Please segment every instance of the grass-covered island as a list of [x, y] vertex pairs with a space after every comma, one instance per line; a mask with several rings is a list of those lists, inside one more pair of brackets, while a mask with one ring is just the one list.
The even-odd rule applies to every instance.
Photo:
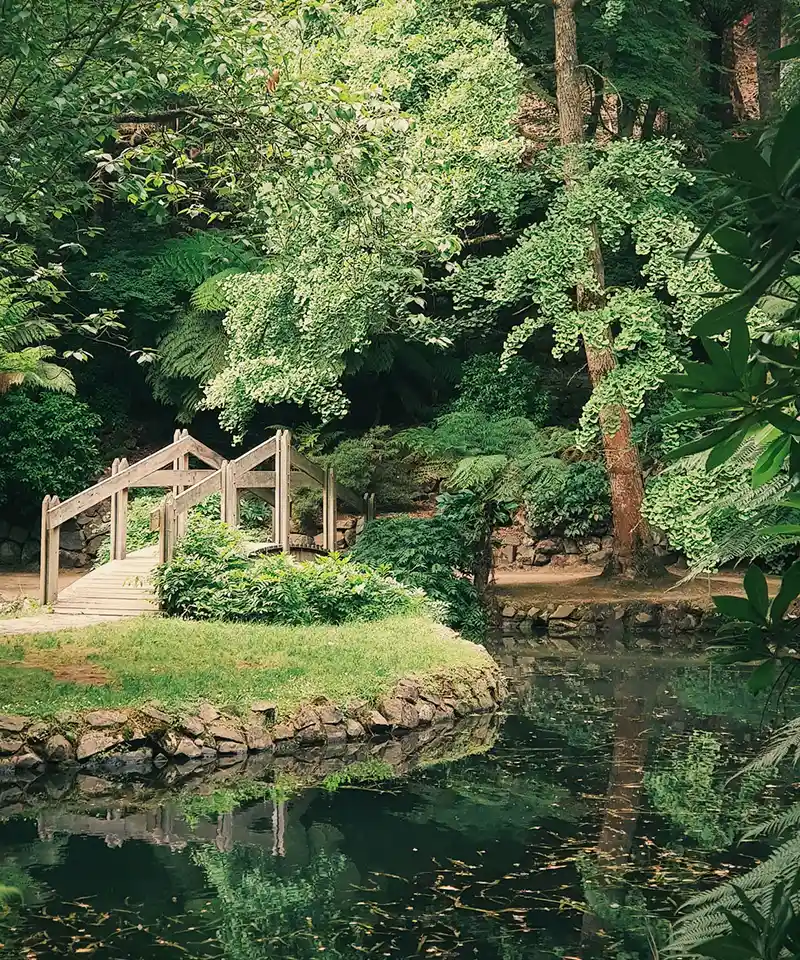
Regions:
[[0, 760], [13, 765], [33, 765], [40, 761], [86, 760], [108, 751], [155, 750], [183, 759], [269, 748], [285, 739], [308, 744], [336, 742], [430, 724], [440, 719], [493, 708], [503, 698], [505, 689], [493, 661], [484, 650], [421, 614], [339, 625], [297, 626], [202, 622], [157, 617], [136, 619], [54, 634], [8, 637], [0, 647]]

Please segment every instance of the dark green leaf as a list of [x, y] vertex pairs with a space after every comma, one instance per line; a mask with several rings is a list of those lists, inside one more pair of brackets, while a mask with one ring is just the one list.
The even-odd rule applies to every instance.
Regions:
[[773, 685], [777, 676], [778, 664], [778, 660], [770, 659], [761, 664], [753, 673], [749, 679], [748, 686], [752, 693], [757, 694]]
[[668, 455], [668, 459], [679, 459], [683, 457], [708, 450], [737, 432], [741, 427], [741, 422], [733, 422], [698, 439], [682, 445], [673, 451]]
[[762, 616], [766, 620], [769, 609], [769, 599], [767, 582], [763, 572], [757, 565], [753, 564], [748, 569], [744, 578], [744, 587], [748, 599], [751, 604]]
[[770, 53], [767, 58], [772, 61], [785, 61], [800, 58], [800, 43], [793, 43], [784, 46]]
[[742, 378], [746, 370], [750, 352], [750, 341], [749, 332], [746, 320], [743, 318], [731, 327], [729, 354], [733, 371], [737, 377]]
[[709, 311], [694, 324], [690, 333], [695, 336], [712, 336], [727, 332], [736, 320], [744, 320], [752, 307], [752, 303], [738, 295], [726, 301]]
[[726, 145], [713, 155], [710, 162], [712, 168], [722, 173], [735, 177], [744, 182], [753, 184], [766, 191], [773, 191], [775, 183], [771, 169], [759, 152], [750, 143], [743, 141], [734, 141]]
[[785, 433], [795, 436], [800, 436], [800, 421], [779, 410], [773, 409], [765, 411], [764, 416], [767, 421], [774, 426]]
[[764, 623], [765, 619], [747, 598], [723, 595], [713, 597], [713, 602], [719, 613], [732, 620], [741, 622], [758, 623]]
[[791, 436], [783, 435], [770, 442], [757, 461], [752, 474], [752, 484], [754, 488], [758, 488], [775, 477], [780, 471], [790, 451], [792, 444]]
[[725, 254], [711, 254], [710, 259], [715, 276], [724, 286], [734, 290], [741, 290], [749, 283], [751, 276], [748, 266], [738, 258]]
[[[728, 253], [740, 261], [749, 259], [751, 255], [751, 246], [749, 238], [745, 233], [727, 226], [723, 226], [713, 233], [713, 238], [718, 245]], [[721, 277], [718, 278], [723, 282]]]
[[729, 460], [738, 449], [748, 433], [748, 428], [744, 428], [714, 446], [709, 455], [706, 461], [706, 471], [710, 472]]
[[800, 560], [793, 563], [783, 575], [779, 591], [772, 603], [770, 613], [773, 623], [781, 620], [792, 603], [800, 594]]
[[770, 162], [779, 183], [785, 183], [795, 176], [800, 165], [800, 105], [792, 108], [780, 121], [776, 138], [772, 147]]

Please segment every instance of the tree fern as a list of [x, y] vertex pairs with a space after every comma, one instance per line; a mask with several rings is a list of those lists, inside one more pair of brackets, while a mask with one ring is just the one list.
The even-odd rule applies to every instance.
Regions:
[[[731, 929], [730, 911], [740, 905], [741, 899], [734, 888], [738, 888], [759, 908], [764, 908], [771, 899], [775, 890], [782, 885], [792, 892], [791, 897], [794, 908], [800, 907], [800, 891], [797, 884], [800, 864], [800, 804], [796, 803], [771, 820], [752, 828], [744, 834], [744, 839], [789, 836], [770, 857], [733, 882], [726, 883], [692, 898], [686, 905], [686, 913], [675, 926], [669, 950], [670, 955], [686, 958], [696, 956], [696, 949], [700, 944], [729, 933]], [[788, 758], [796, 765], [800, 760], [800, 717], [778, 730], [763, 751], [742, 772], [766, 771], [774, 769]]]
[[208, 382], [224, 367], [227, 345], [224, 328], [220, 316], [189, 309], [178, 317], [158, 343], [158, 360], [149, 377], [155, 397], [166, 404], [178, 403], [177, 418], [183, 422], [188, 422], [201, 406], [203, 397], [203, 386]]

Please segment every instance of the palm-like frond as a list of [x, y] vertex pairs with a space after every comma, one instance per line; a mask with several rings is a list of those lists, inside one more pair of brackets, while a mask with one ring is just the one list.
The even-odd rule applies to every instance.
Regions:
[[[688, 912], [675, 926], [668, 951], [668, 956], [675, 956], [685, 960], [697, 955], [695, 951], [698, 945], [730, 932], [730, 923], [725, 912], [733, 910], [741, 904], [732, 883], [726, 883], [690, 900], [687, 905]], [[736, 881], [735, 885], [759, 906], [768, 903], [776, 886], [783, 884], [790, 889], [794, 889], [797, 873], [800, 868], [800, 836], [796, 836], [782, 845], [767, 859]], [[800, 903], [800, 895], [793, 900], [796, 909]]]
[[794, 764], [800, 763], [800, 718], [796, 718], [777, 730], [770, 740], [766, 748], [743, 769], [747, 771], [769, 770], [777, 767], [789, 757]]
[[787, 809], [769, 820], [750, 828], [744, 835], [743, 839], [751, 840], [763, 837], [780, 838], [790, 831], [796, 831], [800, 826], [800, 803], [796, 803]]

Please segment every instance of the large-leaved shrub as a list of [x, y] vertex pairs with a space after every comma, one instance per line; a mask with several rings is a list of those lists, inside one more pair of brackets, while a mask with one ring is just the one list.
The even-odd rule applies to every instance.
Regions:
[[65, 499], [93, 482], [102, 471], [99, 453], [98, 434], [101, 425], [100, 418], [85, 404], [66, 394], [43, 392], [32, 393], [17, 387], [0, 396], [0, 503], [6, 516], [31, 517], [39, 513], [42, 498], [48, 494], [56, 494]]
[[173, 616], [202, 620], [224, 620], [298, 625], [325, 624], [377, 620], [396, 615], [421, 613], [431, 607], [423, 592], [401, 584], [387, 573], [336, 555], [315, 561], [299, 562], [281, 554], [252, 557], [246, 555], [244, 534], [220, 522], [193, 516], [186, 535], [179, 543], [173, 559], [156, 570], [154, 580], [157, 594], [166, 613]]
[[533, 527], [552, 534], [562, 534], [568, 537], [577, 537], [604, 530], [609, 525], [611, 518], [610, 491], [607, 471], [603, 463], [595, 461], [583, 461], [570, 464], [565, 462], [561, 470], [544, 472], [531, 483], [526, 490], [526, 500], [528, 523]]
[[475, 632], [484, 625], [484, 616], [477, 593], [468, 576], [472, 562], [469, 540], [454, 522], [440, 515], [431, 518], [400, 516], [380, 519], [369, 524], [358, 539], [350, 554], [359, 562], [375, 566], [386, 565], [399, 581], [411, 587], [423, 589], [430, 599], [444, 603], [446, 620], [453, 627]]

